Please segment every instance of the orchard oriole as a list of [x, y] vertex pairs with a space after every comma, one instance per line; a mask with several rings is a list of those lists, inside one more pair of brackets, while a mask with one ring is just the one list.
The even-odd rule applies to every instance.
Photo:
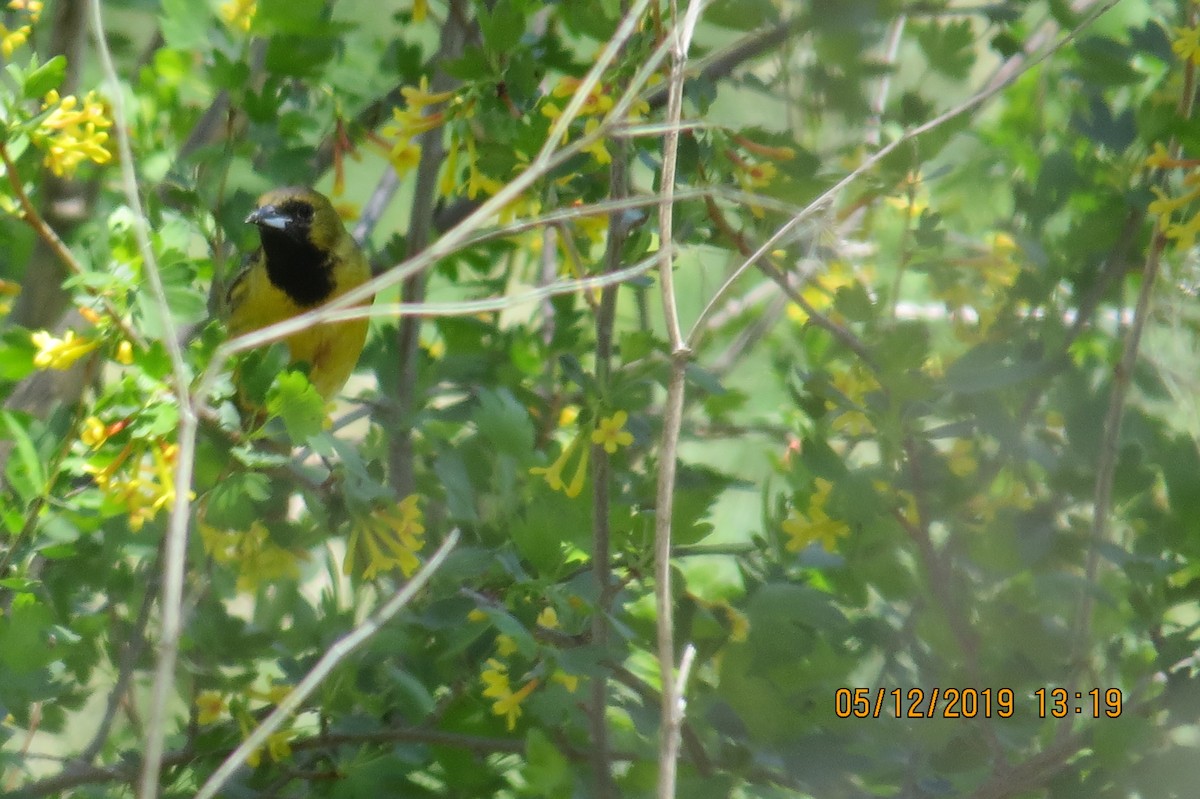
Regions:
[[[342, 223], [328, 198], [304, 186], [273, 190], [262, 196], [246, 221], [258, 227], [262, 247], [253, 253], [233, 281], [226, 295], [229, 333], [234, 336], [277, 323], [325, 303], [366, 282], [371, 277], [367, 258]], [[358, 361], [367, 335], [368, 321], [363, 319], [312, 326], [285, 338], [292, 361], [310, 364], [309, 380], [322, 397], [329, 400], [342, 388]], [[362, 304], [369, 305], [373, 298], [367, 298]]]

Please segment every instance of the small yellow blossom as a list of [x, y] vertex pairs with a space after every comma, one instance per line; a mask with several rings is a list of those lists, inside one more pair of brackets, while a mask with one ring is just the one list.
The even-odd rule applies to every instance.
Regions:
[[454, 97], [454, 91], [448, 91], [437, 93], [428, 92], [429, 81], [427, 76], [422, 75], [417, 87], [401, 87], [401, 94], [406, 99], [409, 110], [418, 111], [427, 106], [444, 102]]
[[421, 147], [408, 139], [401, 139], [394, 143], [388, 154], [388, 160], [397, 174], [401, 176], [415, 168], [419, 164], [421, 151]]
[[427, 18], [428, 10], [428, 0], [414, 0], [412, 14], [412, 18], [413, 22], [418, 23], [422, 22]]
[[1182, 222], [1168, 224], [1164, 232], [1167, 238], [1175, 240], [1179, 249], [1183, 251], [1191, 250], [1197, 236], [1200, 232], [1200, 214], [1196, 214]]
[[1160, 142], [1155, 142], [1152, 146], [1152, 153], [1145, 158], [1143, 162], [1144, 165], [1151, 168], [1165, 168], [1174, 165], [1174, 160], [1164, 145]]
[[1175, 28], [1176, 39], [1172, 44], [1172, 49], [1182, 60], [1189, 60], [1194, 64], [1200, 64], [1200, 27], [1190, 28]]
[[633, 440], [632, 434], [623, 429], [629, 415], [623, 410], [616, 412], [610, 417], [600, 419], [591, 436], [592, 443], [602, 445], [607, 453], [612, 454], [616, 452], [618, 448], [632, 444]]
[[195, 704], [198, 711], [197, 718], [197, 724], [204, 725], [213, 723], [220, 719], [226, 710], [226, 702], [224, 697], [220, 692], [209, 690], [200, 693], [195, 700]]
[[826, 551], [835, 552], [838, 539], [849, 534], [850, 530], [847, 523], [831, 519], [825, 511], [825, 507], [832, 489], [832, 482], [819, 477], [815, 481], [815, 490], [811, 496], [806, 515], [794, 509], [789, 518], [782, 523], [782, 528], [789, 537], [786, 547], [787, 551], [798, 552], [814, 542], [820, 542]]
[[[267, 746], [267, 752], [273, 762], [279, 762], [291, 756], [290, 739], [295, 736], [294, 730], [283, 730], [268, 735]], [[246, 758], [246, 763], [253, 768], [257, 768], [261, 764], [263, 751], [259, 748], [252, 751]]]
[[532, 692], [538, 684], [538, 679], [529, 680], [518, 692], [512, 692], [506, 665], [494, 659], [490, 659], [486, 662], [487, 668], [481, 673], [481, 679], [485, 686], [483, 696], [497, 700], [492, 704], [492, 710], [495, 715], [505, 717], [507, 729], [511, 732], [515, 727], [515, 722], [522, 712], [521, 704]]
[[48, 331], [42, 330], [31, 333], [31, 338], [38, 351], [34, 357], [34, 366], [43, 369], [67, 370], [78, 360], [98, 347], [99, 341], [77, 336], [73, 330], [68, 330], [62, 339], [55, 338]]
[[419, 507], [419, 495], [413, 494], [394, 506], [377, 510], [368, 517], [357, 519], [352, 529], [343, 564], [343, 573], [350, 574], [360, 552], [366, 557], [366, 565], [363, 571], [363, 579], [373, 579], [378, 572], [399, 568], [406, 577], [414, 573], [419, 566], [419, 561], [415, 554], [424, 546], [424, 534], [423, 515]]
[[[557, 460], [548, 467], [534, 467], [530, 469], [530, 474], [543, 476], [550, 488], [556, 491], [562, 491], [569, 497], [573, 498], [579, 495], [584, 485], [586, 478], [587, 466], [589, 458], [586, 449], [581, 446], [585, 439], [581, 431], [563, 451]], [[568, 463], [578, 452], [578, 459], [576, 470], [569, 485], [563, 483], [562, 474]]]
[[487, 613], [477, 608], [474, 608], [468, 612], [467, 617], [468, 621], [477, 622], [486, 621], [489, 617]]
[[[606, 147], [603, 137], [599, 137], [593, 142], [585, 147], [584, 151], [592, 155], [598, 165], [606, 165], [611, 163], [612, 158]], [[599, 120], [595, 119], [589, 119], [585, 125], [584, 130], [585, 136], [594, 133], [599, 127]]]
[[580, 678], [576, 675], [569, 674], [561, 671], [556, 671], [551, 676], [551, 680], [564, 686], [568, 692], [575, 693], [578, 688]]
[[[580, 111], [581, 115], [601, 115], [611, 110], [614, 104], [613, 98], [604, 92], [600, 85], [596, 84], [589, 93]], [[582, 84], [582, 80], [568, 76], [560, 79], [552, 90], [551, 95], [558, 98], [569, 98], [576, 94]]]
[[108, 428], [97, 416], [90, 416], [84, 420], [80, 434], [80, 440], [89, 447], [95, 449], [99, 448], [108, 438]]
[[499, 634], [496, 639], [496, 652], [501, 657], [508, 657], [514, 654], [518, 651], [518, 646], [512, 637], [504, 634]]
[[27, 42], [32, 30], [31, 25], [24, 25], [10, 31], [7, 27], [0, 25], [0, 51], [6, 59], [11, 58], [12, 54]]
[[552, 607], [545, 607], [539, 614], [536, 621], [537, 625], [546, 629], [556, 629], [560, 626], [556, 610]]
[[741, 165], [737, 172], [738, 182], [746, 189], [759, 188], [770, 184], [777, 174], [777, 168], [771, 162], [760, 162], [758, 163], [748, 163]]
[[228, 0], [220, 5], [218, 13], [221, 18], [230, 28], [245, 32], [249, 31], [257, 11], [257, 4], [255, 0]]
[[115, 357], [115, 360], [122, 365], [131, 365], [134, 360], [134, 356], [132, 343], [128, 340], [124, 340], [119, 343]]

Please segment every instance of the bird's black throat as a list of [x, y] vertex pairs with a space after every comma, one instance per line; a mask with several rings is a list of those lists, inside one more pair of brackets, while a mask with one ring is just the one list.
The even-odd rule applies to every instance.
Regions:
[[331, 254], [313, 245], [306, 236], [298, 237], [291, 231], [283, 231], [268, 227], [260, 227], [260, 235], [267, 273], [271, 283], [281, 290], [302, 307], [314, 306], [328, 299], [335, 286], [332, 276]]

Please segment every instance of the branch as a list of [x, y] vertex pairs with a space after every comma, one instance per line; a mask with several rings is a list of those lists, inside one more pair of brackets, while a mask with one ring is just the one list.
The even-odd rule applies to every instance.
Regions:
[[682, 687], [690, 659], [686, 654], [678, 679], [675, 673], [674, 657], [673, 598], [671, 586], [671, 530], [679, 438], [683, 413], [686, 367], [692, 352], [683, 339], [673, 281], [673, 207], [683, 90], [688, 51], [704, 0], [691, 0], [681, 20], [676, 1], [672, 0], [671, 7], [675, 27], [668, 36], [672, 54], [667, 116], [668, 129], [664, 137], [661, 180], [659, 271], [664, 316], [672, 357], [663, 416], [659, 472], [656, 491], [654, 556], [657, 655], [662, 687], [657, 790], [657, 799], [672, 799], [675, 795], [678, 758], [683, 718]]
[[389, 600], [356, 628], [331, 646], [312, 669], [260, 724], [225, 760], [196, 794], [195, 799], [213, 799], [236, 770], [241, 767], [249, 754], [265, 744], [269, 736], [285, 722], [301, 705], [306, 698], [321, 685], [336, 666], [382, 629], [391, 618], [408, 604], [424, 586], [443, 563], [458, 542], [459, 533], [454, 529], [427, 563]]

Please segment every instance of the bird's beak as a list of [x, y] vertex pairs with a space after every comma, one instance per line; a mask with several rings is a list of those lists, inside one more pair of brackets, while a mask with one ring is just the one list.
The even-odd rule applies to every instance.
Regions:
[[266, 205], [256, 209], [246, 218], [245, 222], [262, 227], [269, 227], [284, 231], [291, 220], [288, 216], [282, 213], [274, 206], [270, 205]]

